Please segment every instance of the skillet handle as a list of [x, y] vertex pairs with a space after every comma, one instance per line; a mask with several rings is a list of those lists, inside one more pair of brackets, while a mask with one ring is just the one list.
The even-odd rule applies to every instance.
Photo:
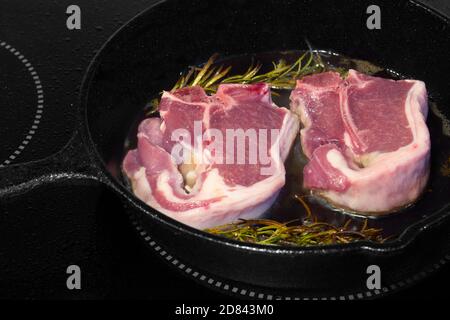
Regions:
[[60, 181], [76, 181], [84, 183], [95, 183], [100, 182], [104, 179], [104, 175], [91, 152], [89, 152], [87, 145], [78, 130], [63, 149], [56, 153], [46, 158], [39, 160], [21, 164], [8, 165], [0, 168], [0, 199], [13, 196], [24, 193], [38, 186], [48, 183], [52, 183]]

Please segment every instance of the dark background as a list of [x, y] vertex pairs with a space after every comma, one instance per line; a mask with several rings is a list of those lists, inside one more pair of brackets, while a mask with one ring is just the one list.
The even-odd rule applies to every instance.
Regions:
[[[52, 298], [75, 299], [125, 298], [176, 299], [180, 300], [207, 299], [218, 299], [226, 297], [201, 286], [173, 270], [142, 245], [132, 229], [117, 197], [102, 186], [80, 186], [46, 185], [22, 196], [0, 201], [0, 298]], [[38, 73], [45, 92], [45, 111], [39, 128], [30, 143], [13, 163], [19, 163], [41, 158], [60, 150], [71, 136], [75, 123], [70, 111], [76, 102], [83, 75], [91, 59], [104, 42], [123, 24], [156, 1], [132, 0], [79, 0], [75, 2], [66, 0], [1, 0], [0, 5], [0, 41], [8, 42], [28, 58]], [[14, 127], [14, 117], [30, 117], [30, 112], [34, 114], [34, 107], [28, 107], [27, 100], [32, 89], [27, 72], [14, 72], [14, 62], [6, 63], [3, 59], [0, 63], [0, 73], [9, 74], [1, 84], [4, 90], [22, 88], [23, 93], [0, 102], [2, 153], [6, 155], [23, 139], [24, 128]], [[391, 299], [408, 298], [441, 299], [448, 285], [449, 265], [422, 283], [387, 297]], [[72, 4], [80, 5], [82, 13], [82, 30], [69, 31], [66, 27], [66, 8]], [[66, 267], [72, 264], [80, 265], [82, 272], [82, 290], [67, 290], [66, 285]], [[450, 0], [422, 0], [435, 8], [450, 15]]]

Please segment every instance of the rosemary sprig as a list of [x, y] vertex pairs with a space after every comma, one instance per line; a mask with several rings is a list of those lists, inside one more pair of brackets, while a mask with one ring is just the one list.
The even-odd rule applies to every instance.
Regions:
[[212, 93], [216, 92], [219, 84], [225, 83], [232, 84], [248, 84], [262, 82], [268, 83], [270, 87], [276, 89], [290, 89], [295, 88], [296, 80], [306, 75], [324, 71], [325, 67], [320, 58], [319, 54], [312, 51], [308, 51], [300, 56], [294, 63], [289, 64], [283, 59], [272, 63], [273, 69], [265, 73], [259, 73], [263, 65], [257, 63], [256, 65], [252, 64], [245, 73], [238, 75], [233, 75], [226, 77], [231, 72], [231, 66], [226, 67], [222, 66], [213, 66], [218, 55], [216, 54], [209, 58], [202, 68], [194, 67], [190, 67], [187, 73], [183, 74], [172, 89], [172, 91], [182, 88], [199, 85], [204, 88], [207, 92]]
[[[229, 75], [233, 67], [221, 65], [219, 66], [214, 65], [219, 54], [212, 55], [205, 64], [201, 67], [192, 66], [188, 68], [187, 72], [183, 73], [173, 87], [171, 91], [187, 87], [198, 86], [202, 87], [207, 93], [212, 94], [216, 92], [220, 84], [249, 84], [261, 82], [267, 83], [273, 89], [293, 89], [296, 84], [296, 80], [306, 75], [325, 71], [325, 65], [322, 61], [319, 53], [310, 50], [299, 57], [294, 63], [290, 64], [281, 58], [278, 62], [272, 62], [273, 69], [264, 73], [260, 73], [262, 66], [260, 63], [252, 63], [244, 74]], [[156, 98], [151, 101], [147, 113], [148, 116], [155, 114], [158, 110], [159, 104], [159, 98]], [[273, 94], [278, 94], [274, 91]]]
[[264, 219], [256, 219], [252, 220], [240, 220], [234, 223], [205, 230], [207, 232], [240, 241], [258, 244], [283, 245], [305, 246], [347, 243], [364, 240], [379, 242], [385, 241], [380, 235], [381, 230], [372, 228], [362, 229], [354, 231], [343, 227], [336, 227], [330, 224], [315, 222], [300, 224], [287, 223], [281, 224], [277, 221]]
[[237, 222], [205, 230], [206, 232], [232, 239], [250, 243], [272, 245], [310, 246], [315, 245], [322, 245], [339, 244], [365, 240], [382, 243], [388, 239], [381, 236], [381, 229], [368, 228], [367, 218], [361, 227], [357, 231], [350, 227], [351, 220], [348, 220], [343, 226], [339, 227], [323, 222], [318, 222], [316, 218], [312, 216], [312, 212], [302, 197], [295, 196], [300, 201], [305, 208], [307, 215], [302, 224], [299, 220], [282, 223], [273, 220], [263, 219], [246, 220], [242, 219]]

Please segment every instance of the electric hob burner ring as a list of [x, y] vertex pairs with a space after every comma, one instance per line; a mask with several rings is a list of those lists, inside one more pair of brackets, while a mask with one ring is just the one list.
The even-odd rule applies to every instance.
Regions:
[[4, 161], [0, 163], [0, 168], [10, 164], [12, 162], [19, 156], [28, 145], [37, 131], [41, 122], [43, 114], [44, 108], [44, 92], [42, 84], [39, 76], [36, 70], [28, 59], [18, 50], [11, 45], [4, 41], [0, 40], [0, 47], [7, 51], [11, 54], [15, 56], [23, 65], [23, 66], [28, 73], [32, 80], [35, 88], [36, 100], [37, 100], [35, 113], [30, 127], [26, 132], [23, 139]]

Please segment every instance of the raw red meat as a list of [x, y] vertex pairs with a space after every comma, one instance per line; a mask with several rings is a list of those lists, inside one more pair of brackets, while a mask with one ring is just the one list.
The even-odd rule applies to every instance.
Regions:
[[[137, 149], [129, 151], [123, 163], [123, 169], [131, 182], [134, 193], [151, 207], [183, 223], [201, 229], [232, 222], [240, 218], [256, 218], [265, 212], [270, 206], [285, 183], [285, 174], [284, 161], [298, 132], [299, 123], [297, 117], [286, 108], [279, 108], [272, 102], [269, 88], [265, 83], [252, 85], [221, 85], [215, 95], [208, 96], [201, 87], [183, 88], [172, 93], [164, 92], [160, 105], [161, 118], [152, 118], [143, 121], [139, 128]], [[241, 134], [252, 131], [258, 133], [258, 143], [250, 139], [246, 140], [244, 148], [238, 149], [238, 142], [220, 152], [208, 150], [220, 136], [227, 137], [227, 131], [233, 129], [242, 129]], [[177, 146], [183, 145], [190, 153], [191, 163], [174, 151]], [[185, 131], [182, 139], [173, 139], [173, 135], [178, 133], [180, 128]], [[255, 150], [262, 153], [255, 159]], [[229, 139], [223, 142], [224, 148]], [[189, 136], [193, 139], [183, 139]]]
[[310, 160], [304, 169], [304, 187], [312, 189], [335, 205], [363, 213], [384, 214], [415, 201], [425, 187], [429, 173], [430, 140], [426, 120], [428, 109], [426, 88], [423, 82], [415, 80], [405, 80], [397, 81], [369, 76], [350, 70], [346, 79], [342, 79], [338, 73], [328, 72], [306, 77], [298, 81], [296, 88], [291, 95], [291, 110], [299, 115], [302, 123], [301, 140], [304, 153]]

